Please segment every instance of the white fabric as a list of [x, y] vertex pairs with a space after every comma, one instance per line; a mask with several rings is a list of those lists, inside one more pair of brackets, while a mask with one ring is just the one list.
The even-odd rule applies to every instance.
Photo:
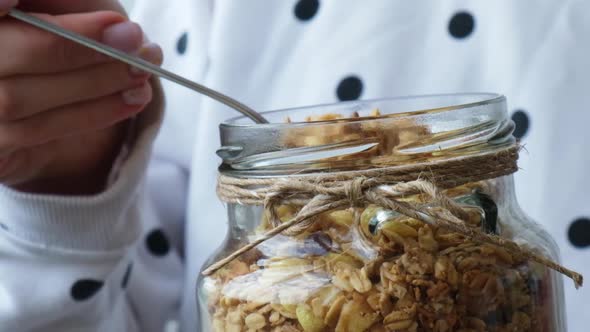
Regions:
[[[159, 1], [139, 0], [132, 16], [142, 24], [151, 40], [162, 44], [166, 54], [165, 67], [228, 94], [261, 111], [337, 101], [336, 88], [342, 79], [353, 74], [363, 81], [362, 99], [412, 94], [484, 91], [506, 94], [511, 111], [523, 108], [529, 115], [530, 125], [516, 178], [519, 201], [524, 210], [547, 229], [560, 245], [564, 264], [590, 275], [590, 249], [575, 248], [567, 240], [568, 225], [576, 218], [590, 216], [588, 168], [590, 157], [585, 143], [589, 141], [590, 69], [590, 2], [582, 0], [556, 1], [464, 1], [323, 0], [314, 18], [304, 22], [295, 17], [294, 8], [299, 0], [268, 1], [194, 0]], [[148, 189], [143, 190], [136, 175], [144, 168], [138, 156], [150, 150], [147, 141], [136, 148], [114, 185], [102, 196], [84, 199], [25, 195], [3, 188], [0, 192], [0, 221], [6, 228], [0, 230], [0, 331], [161, 331], [178, 319], [182, 331], [196, 331], [195, 282], [202, 263], [221, 242], [226, 232], [226, 211], [215, 195], [218, 137], [218, 123], [236, 114], [219, 104], [176, 85], [164, 82], [167, 98], [166, 114], [147, 176]], [[566, 279], [568, 331], [585, 331], [590, 293], [588, 286], [576, 291]], [[473, 14], [476, 29], [467, 37], [460, 40], [449, 35], [448, 22], [459, 10]], [[87, 301], [73, 301], [70, 295], [72, 283], [84, 278], [104, 281], [104, 286]], [[172, 246], [162, 256], [153, 255], [146, 244], [146, 236], [161, 228]], [[186, 54], [177, 53], [178, 39], [187, 32]], [[120, 287], [131, 261], [133, 265], [127, 288]]]

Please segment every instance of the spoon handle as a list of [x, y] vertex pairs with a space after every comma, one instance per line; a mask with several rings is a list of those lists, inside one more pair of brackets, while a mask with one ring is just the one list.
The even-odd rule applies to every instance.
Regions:
[[157, 76], [164, 78], [198, 92], [218, 101], [238, 111], [252, 120], [257, 123], [268, 123], [268, 121], [257, 112], [236, 100], [221, 93], [178, 75], [137, 57], [129, 55], [123, 52], [88, 38], [64, 29], [51, 23], [45, 21], [16, 9], [11, 9], [9, 15], [14, 18], [55, 34], [72, 41], [80, 44], [130, 65]]

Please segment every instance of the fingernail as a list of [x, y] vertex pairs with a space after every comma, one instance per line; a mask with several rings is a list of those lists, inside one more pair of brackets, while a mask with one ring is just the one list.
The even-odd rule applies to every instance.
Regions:
[[4, 13], [8, 12], [11, 8], [16, 7], [18, 4], [18, 0], [0, 0], [0, 13]]
[[104, 43], [112, 47], [128, 53], [132, 53], [138, 50], [141, 46], [143, 38], [143, 33], [141, 27], [137, 24], [129, 21], [125, 21], [111, 26], [105, 29], [103, 33], [102, 40]]
[[141, 86], [137, 88], [131, 89], [126, 91], [122, 94], [125, 104], [132, 106], [144, 105], [148, 103], [151, 99], [152, 94], [151, 90], [151, 86], [146, 82]]
[[[138, 53], [138, 56], [144, 60], [159, 66], [163, 63], [163, 54], [162, 50], [159, 45], [154, 43], [150, 43], [143, 46]], [[131, 70], [132, 75], [139, 76], [147, 74], [140, 69], [132, 66], [130, 70]]]

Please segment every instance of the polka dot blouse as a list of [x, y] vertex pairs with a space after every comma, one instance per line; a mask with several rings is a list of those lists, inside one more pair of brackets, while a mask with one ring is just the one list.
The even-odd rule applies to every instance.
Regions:
[[[514, 134], [524, 147], [515, 181], [520, 205], [533, 219], [542, 224], [559, 245], [564, 264], [590, 276], [590, 175], [589, 129], [590, 117], [590, 43], [590, 2], [584, 0], [527, 2], [507, 0], [483, 1], [295, 0], [269, 1], [192, 0], [162, 1], [143, 0], [138, 2], [132, 17], [141, 23], [150, 39], [165, 48], [165, 67], [230, 95], [260, 111], [334, 102], [419, 94], [466, 92], [495, 92], [507, 95], [510, 115], [516, 126]], [[95, 197], [64, 197], [27, 195], [0, 187], [0, 331], [198, 331], [195, 282], [202, 264], [223, 241], [227, 228], [225, 207], [215, 197], [219, 123], [236, 115], [224, 106], [169, 82], [163, 82], [167, 102], [162, 124], [149, 123], [138, 129], [138, 140], [115, 181], [103, 194]], [[590, 288], [575, 289], [566, 282], [567, 322], [570, 331], [586, 331]]]

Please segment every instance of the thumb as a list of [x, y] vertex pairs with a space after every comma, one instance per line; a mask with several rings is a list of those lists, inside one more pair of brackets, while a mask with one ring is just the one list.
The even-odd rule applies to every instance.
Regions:
[[[97, 40], [128, 53], [133, 53], [141, 47], [144, 38], [142, 30], [140, 26], [132, 22], [128, 21], [121, 15], [114, 12], [101, 11], [89, 13], [58, 15], [50, 18], [58, 25], [63, 27], [67, 30], [75, 32], [95, 40]], [[54, 53], [57, 57], [58, 63], [63, 60], [64, 66], [68, 64], [78, 66], [90, 65], [95, 61], [105, 57], [85, 47], [64, 39], [58, 37], [57, 43], [58, 47], [54, 47]], [[99, 56], [93, 56], [94, 53]]]
[[[73, 70], [96, 64], [105, 62], [108, 58], [86, 47], [20, 22], [12, 21], [0, 22], [4, 26], [0, 31], [0, 40], [6, 41], [12, 47], [2, 50], [6, 68], [10, 71], [2, 74], [50, 73]], [[128, 21], [120, 14], [113, 12], [94, 12], [92, 13], [59, 15], [53, 16], [46, 14], [34, 14], [42, 19], [89, 38], [100, 41], [129, 53], [133, 53], [141, 47], [143, 40], [143, 32], [137, 24]]]

